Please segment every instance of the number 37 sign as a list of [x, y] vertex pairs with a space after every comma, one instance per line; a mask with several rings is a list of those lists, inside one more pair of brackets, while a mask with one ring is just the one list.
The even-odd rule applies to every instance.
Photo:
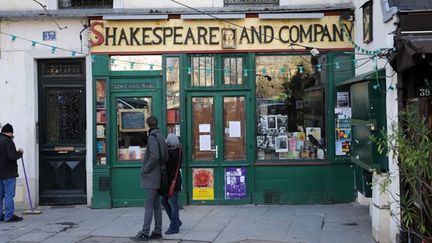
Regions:
[[54, 31], [43, 31], [42, 36], [43, 41], [56, 40], [56, 32]]

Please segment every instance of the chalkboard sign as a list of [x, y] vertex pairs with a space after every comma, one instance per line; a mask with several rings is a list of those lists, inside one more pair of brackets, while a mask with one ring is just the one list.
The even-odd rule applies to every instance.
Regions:
[[119, 130], [122, 132], [134, 132], [145, 131], [145, 114], [143, 109], [133, 109], [135, 110], [127, 109], [123, 109], [119, 110], [120, 120], [119, 124], [120, 126]]

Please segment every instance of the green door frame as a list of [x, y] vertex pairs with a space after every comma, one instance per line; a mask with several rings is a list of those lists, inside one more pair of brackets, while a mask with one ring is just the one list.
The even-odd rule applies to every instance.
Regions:
[[[187, 151], [186, 155], [188, 175], [187, 182], [188, 180], [189, 204], [246, 204], [252, 202], [253, 180], [254, 176], [252, 150], [253, 139], [252, 138], [254, 123], [251, 122], [253, 111], [251, 105], [251, 99], [249, 91], [225, 91], [221, 92], [202, 91], [198, 92], [187, 92], [186, 96], [187, 102], [187, 135], [186, 133], [187, 141]], [[192, 110], [191, 103], [192, 97], [214, 97], [214, 124], [215, 143], [218, 147], [218, 153], [221, 155], [213, 161], [192, 161]], [[223, 100], [224, 97], [237, 97], [240, 96], [245, 97], [245, 113], [246, 117], [245, 121], [246, 127], [246, 159], [235, 161], [225, 161], [223, 157], [224, 153], [224, 145]], [[240, 199], [236, 200], [230, 199], [224, 199], [224, 168], [228, 167], [245, 167], [247, 172], [246, 177], [246, 184], [247, 192], [246, 199]], [[214, 168], [214, 200], [193, 200], [192, 168]]]
[[[110, 152], [111, 178], [111, 198], [113, 207], [132, 206], [143, 206], [145, 195], [144, 191], [140, 186], [140, 169], [142, 165], [142, 161], [138, 161], [119, 162], [117, 154], [118, 135], [117, 124], [116, 98], [121, 97], [150, 97], [152, 101], [151, 113], [159, 118], [159, 126], [164, 133], [165, 127], [165, 120], [162, 118], [164, 109], [157, 109], [163, 106], [162, 100], [164, 96], [162, 92], [162, 76], [160, 71], [134, 71], [130, 72], [111, 72], [110, 81], [110, 98], [109, 102], [110, 106], [109, 129]], [[147, 84], [138, 89], [133, 84], [141, 84], [143, 83]]]

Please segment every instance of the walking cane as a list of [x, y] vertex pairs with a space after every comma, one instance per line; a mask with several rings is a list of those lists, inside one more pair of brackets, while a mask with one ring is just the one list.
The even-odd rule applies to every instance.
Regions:
[[24, 211], [24, 214], [41, 214], [41, 211], [37, 210], [34, 209], [29, 188], [28, 181], [26, 173], [26, 171], [23, 156], [21, 159], [24, 173], [26, 185], [27, 192], [30, 204], [30, 210], [28, 210]]

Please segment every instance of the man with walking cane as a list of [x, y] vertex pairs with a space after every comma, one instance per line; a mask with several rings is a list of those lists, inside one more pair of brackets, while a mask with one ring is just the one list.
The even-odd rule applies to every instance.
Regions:
[[[18, 169], [17, 160], [23, 157], [23, 150], [19, 148], [18, 152], [13, 141], [14, 136], [13, 133], [13, 127], [8, 123], [2, 127], [0, 137], [0, 221], [4, 221], [5, 223], [21, 221], [24, 219], [14, 214], [14, 201], [16, 186], [16, 177], [18, 177]], [[5, 209], [3, 214], [3, 200], [4, 202], [4, 209]]]

